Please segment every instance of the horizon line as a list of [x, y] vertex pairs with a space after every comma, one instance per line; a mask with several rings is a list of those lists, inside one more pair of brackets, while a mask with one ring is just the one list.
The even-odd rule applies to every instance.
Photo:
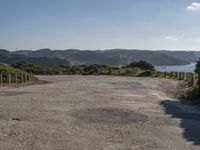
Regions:
[[46, 49], [53, 51], [63, 51], [72, 50], [87, 51], [100, 51], [115, 50], [131, 50], [129, 51], [134, 50], [149, 51], [191, 51], [189, 52], [194, 51], [200, 51], [200, 50], [192, 50], [186, 49], [188, 50], [184, 49], [141, 49], [137, 48], [139, 49], [135, 48], [116, 48], [100, 49], [83, 49], [75, 48], [59, 49], [47, 48], [31, 49], [14, 49], [0, 48], [0, 50], [15, 51], [31, 51], [46, 50], [44, 49], [48, 50]]

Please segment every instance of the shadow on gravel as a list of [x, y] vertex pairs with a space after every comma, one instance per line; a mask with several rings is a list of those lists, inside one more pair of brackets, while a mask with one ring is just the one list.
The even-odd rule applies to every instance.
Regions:
[[186, 105], [181, 102], [168, 100], [164, 100], [163, 102], [162, 100], [160, 104], [165, 108], [165, 113], [171, 115], [172, 118], [177, 118], [181, 119], [181, 128], [185, 129], [183, 135], [185, 139], [192, 142], [196, 145], [200, 145], [200, 112], [193, 112], [188, 110], [188, 109], [192, 109], [191, 106]]
[[115, 124], [122, 124], [135, 123], [144, 122], [148, 119], [145, 115], [137, 113], [137, 112], [125, 109], [111, 108], [97, 108], [95, 109], [89, 109], [76, 111], [71, 114], [71, 116], [72, 116], [78, 120], [85, 123], [98, 123]]
[[29, 94], [32, 92], [27, 92], [13, 91], [9, 91], [5, 92], [4, 90], [4, 92], [0, 91], [0, 96], [15, 96], [22, 95]]

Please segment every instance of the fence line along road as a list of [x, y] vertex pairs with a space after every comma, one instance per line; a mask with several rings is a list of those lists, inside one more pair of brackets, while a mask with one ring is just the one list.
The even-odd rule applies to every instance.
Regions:
[[154, 72], [153, 77], [158, 77], [170, 79], [183, 80], [185, 81], [187, 86], [192, 86], [196, 84], [197, 78], [196, 74], [188, 72]]
[[[196, 84], [197, 78], [195, 74], [187, 72], [188, 73], [182, 72], [154, 72], [153, 75], [153, 77], [158, 77], [172, 79], [180, 80], [184, 80], [187, 84], [187, 86], [192, 86]], [[21, 74], [13, 73], [15, 74], [8, 73], [4, 73], [0, 72], [0, 84], [5, 84], [16, 83], [25, 83], [31, 81], [33, 81], [33, 77], [32, 73], [19, 73]]]
[[33, 77], [32, 73], [19, 73], [21, 74], [13, 73], [4, 73], [0, 72], [0, 84], [6, 84], [17, 83], [15, 84], [20, 83], [27, 83], [25, 82], [33, 81]]

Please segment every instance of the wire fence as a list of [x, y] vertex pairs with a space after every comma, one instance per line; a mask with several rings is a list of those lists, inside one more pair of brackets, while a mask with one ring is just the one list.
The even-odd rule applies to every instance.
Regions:
[[15, 84], [20, 83], [24, 83], [29, 82], [35, 80], [35, 77], [31, 74], [33, 73], [22, 73], [18, 74], [12, 73], [6, 73], [0, 72], [0, 84], [6, 84], [17, 83]]
[[[168, 79], [183, 80], [186, 84], [188, 86], [194, 86], [197, 82], [198, 78], [196, 74], [192, 73], [178, 72], [154, 72], [153, 75], [153, 77], [167, 78]], [[31, 73], [22, 73], [18, 74], [14, 73], [4, 73], [0, 72], [0, 84], [8, 84], [15, 83], [17, 84], [24, 83], [32, 81], [33, 81], [37, 78]]]
[[186, 84], [188, 86], [194, 86], [197, 82], [198, 77], [197, 76], [196, 74], [188, 72], [154, 72], [153, 75], [153, 77], [158, 77], [170, 79], [183, 80]]

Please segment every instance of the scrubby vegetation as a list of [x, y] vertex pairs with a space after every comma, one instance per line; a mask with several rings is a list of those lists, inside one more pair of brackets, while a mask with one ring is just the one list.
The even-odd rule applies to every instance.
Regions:
[[0, 64], [0, 73], [5, 74], [20, 74], [24, 72], [19, 69], [17, 69], [5, 64]]
[[200, 89], [196, 86], [194, 87], [193, 87], [187, 90], [186, 93], [184, 93], [183, 97], [185, 100], [190, 102], [194, 104], [200, 104]]
[[26, 81], [34, 81], [39, 80], [36, 77], [29, 73], [25, 71], [23, 71], [19, 69], [15, 68], [5, 64], [0, 64], [0, 84], [5, 83], [16, 83]]
[[200, 59], [197, 61], [195, 73], [197, 74], [197, 79], [198, 79], [196, 84], [191, 88], [188, 90], [187, 91], [184, 95], [184, 98], [189, 101], [196, 104], [200, 104]]
[[12, 67], [28, 72], [30, 72], [37, 75], [53, 75], [62, 74], [66, 71], [65, 66], [53, 66], [43, 65], [35, 64], [24, 61], [20, 62], [19, 62], [15, 64], [11, 65]]
[[127, 64], [126, 68], [134, 68], [135, 67], [140, 68], [146, 70], [154, 70], [154, 66], [151, 64], [145, 61], [137, 61], [135, 62], [131, 62], [128, 66]]
[[24, 71], [31, 72], [35, 74], [42, 75], [117, 75], [136, 76], [150, 76], [154, 70], [154, 67], [150, 64], [143, 61], [135, 62], [134, 62], [127, 66], [123, 67], [117, 67], [109, 65], [94, 64], [92, 65], [84, 65], [66, 66], [62, 65], [56, 66], [32, 64], [33, 63], [25, 62], [23, 61], [12, 65], [12, 67], [23, 70]]

